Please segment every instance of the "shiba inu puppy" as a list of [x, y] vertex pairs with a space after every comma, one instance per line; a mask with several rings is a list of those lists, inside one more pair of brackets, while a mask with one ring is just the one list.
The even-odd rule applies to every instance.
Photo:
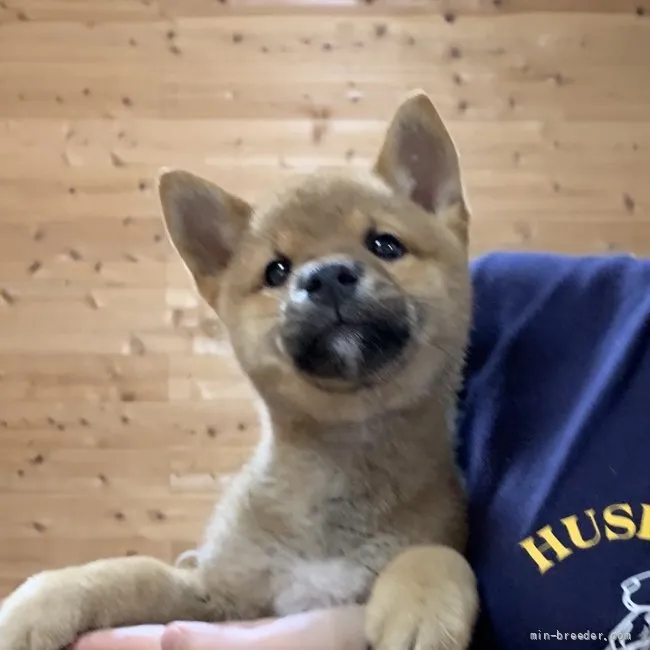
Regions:
[[9, 596], [0, 610], [0, 650], [59, 650], [87, 631], [107, 627], [186, 620], [216, 621], [285, 615], [315, 608], [365, 603], [367, 644], [377, 650], [461, 649], [468, 646], [478, 609], [476, 578], [462, 555], [466, 538], [464, 496], [454, 460], [449, 418], [460, 379], [471, 311], [467, 245], [468, 216], [456, 148], [428, 96], [417, 91], [402, 101], [391, 120], [374, 166], [365, 171], [320, 172], [298, 178], [252, 206], [218, 186], [184, 171], [164, 171], [158, 181], [166, 230], [202, 296], [225, 324], [236, 359], [257, 393], [264, 432], [255, 453], [216, 508], [193, 567], [184, 568], [146, 557], [113, 558], [34, 575]]

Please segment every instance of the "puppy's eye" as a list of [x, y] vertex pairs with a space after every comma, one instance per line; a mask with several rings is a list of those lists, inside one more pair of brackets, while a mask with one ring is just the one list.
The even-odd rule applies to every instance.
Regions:
[[388, 233], [383, 233], [369, 232], [365, 240], [365, 244], [369, 251], [381, 259], [388, 261], [394, 261], [404, 256], [407, 251], [405, 246], [394, 236]]
[[274, 288], [280, 287], [285, 283], [291, 272], [291, 262], [285, 258], [279, 258], [270, 262], [267, 266], [264, 273], [264, 279], [266, 286]]

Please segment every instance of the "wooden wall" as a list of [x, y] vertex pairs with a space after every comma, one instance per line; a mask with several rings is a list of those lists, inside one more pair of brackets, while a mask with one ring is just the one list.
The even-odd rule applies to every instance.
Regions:
[[257, 428], [248, 393], [220, 337], [219, 326], [198, 301], [183, 270], [163, 237], [153, 180], [160, 165], [185, 166], [249, 197], [287, 174], [322, 164], [369, 164], [391, 112], [403, 92], [417, 85], [432, 93], [461, 150], [473, 213], [473, 254], [495, 249], [537, 249], [590, 254], [621, 250], [650, 254], [650, 0], [367, 0], [258, 2], [229, 0], [1, 0], [0, 5], [0, 595], [35, 570], [117, 553], [149, 553], [169, 559], [195, 542], [216, 495], [246, 456]]

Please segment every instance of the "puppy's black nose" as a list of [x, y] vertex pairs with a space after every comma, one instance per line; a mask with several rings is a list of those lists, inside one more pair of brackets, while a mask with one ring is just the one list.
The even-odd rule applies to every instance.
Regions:
[[361, 265], [351, 262], [343, 261], [333, 261], [314, 264], [304, 268], [297, 280], [297, 288], [305, 291], [310, 301], [325, 306], [336, 307], [354, 296], [363, 273]]

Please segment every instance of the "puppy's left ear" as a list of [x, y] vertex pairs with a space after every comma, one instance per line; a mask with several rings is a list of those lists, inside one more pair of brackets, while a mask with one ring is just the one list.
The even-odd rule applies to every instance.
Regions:
[[467, 242], [468, 213], [464, 199], [458, 155], [452, 139], [427, 93], [418, 90], [406, 98], [397, 109], [387, 130], [374, 170], [382, 178], [396, 191], [407, 197], [424, 209], [444, 221], [463, 241]]

